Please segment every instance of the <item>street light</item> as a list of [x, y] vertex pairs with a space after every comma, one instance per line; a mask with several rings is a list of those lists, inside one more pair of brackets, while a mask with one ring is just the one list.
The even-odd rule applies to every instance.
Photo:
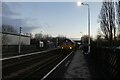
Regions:
[[78, 6], [84, 5], [88, 7], [88, 34], [89, 38], [88, 43], [88, 53], [90, 53], [90, 8], [89, 4], [81, 3], [83, 2], [79, 1], [77, 3]]
[[78, 1], [77, 4], [79, 6], [83, 5], [82, 4], [81, 1]]
[[82, 44], [82, 39], [81, 39], [83, 35], [82, 31], [81, 33], [80, 31], [81, 36], [80, 37], [80, 44]]
[[81, 35], [79, 36], [81, 37], [84, 35], [82, 34], [84, 33], [80, 32]]

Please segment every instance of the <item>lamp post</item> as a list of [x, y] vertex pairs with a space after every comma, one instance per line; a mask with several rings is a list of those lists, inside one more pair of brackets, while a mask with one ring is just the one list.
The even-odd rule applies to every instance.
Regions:
[[83, 32], [80, 32], [81, 36], [80, 37], [84, 36], [83, 35]]
[[84, 5], [88, 7], [88, 37], [89, 35], [88, 44], [88, 53], [90, 53], [90, 43], [91, 45], [90, 40], [90, 8], [89, 4], [81, 3], [80, 1], [78, 2], [77, 3], [78, 6]]
[[56, 46], [58, 47], [58, 38], [56, 38], [56, 44], [57, 42]]
[[80, 31], [81, 37], [80, 35], [81, 45], [82, 43], [82, 39], [81, 39], [83, 35], [82, 31], [81, 33]]

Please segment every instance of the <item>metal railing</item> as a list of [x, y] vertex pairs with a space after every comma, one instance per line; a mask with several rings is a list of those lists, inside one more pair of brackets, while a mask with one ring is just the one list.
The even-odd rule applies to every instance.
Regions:
[[103, 47], [105, 48], [101, 47], [92, 47], [91, 52], [91, 56], [94, 61], [95, 61], [98, 66], [101, 66], [99, 67], [103, 70], [104, 74], [108, 80], [119, 80], [120, 78], [120, 49], [111, 48]]

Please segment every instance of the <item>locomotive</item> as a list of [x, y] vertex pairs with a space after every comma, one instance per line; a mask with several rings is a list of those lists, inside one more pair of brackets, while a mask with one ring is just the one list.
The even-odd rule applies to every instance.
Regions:
[[64, 50], [71, 50], [75, 49], [76, 45], [77, 44], [73, 41], [69, 39], [65, 39], [65, 41], [64, 39], [60, 45], [60, 48]]

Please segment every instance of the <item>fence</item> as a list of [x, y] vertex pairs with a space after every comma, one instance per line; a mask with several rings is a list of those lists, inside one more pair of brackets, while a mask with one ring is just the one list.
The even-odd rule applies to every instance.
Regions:
[[99, 65], [101, 69], [102, 69], [105, 74], [106, 78], [109, 80], [120, 80], [120, 49], [106, 48], [96, 47], [92, 47], [91, 52], [91, 56], [93, 59], [97, 64], [98, 65]]
[[[45, 43], [43, 47], [39, 47], [41, 46], [37, 44], [29, 45], [21, 45], [21, 53], [30, 52], [38, 50], [45, 50], [50, 48], [54, 48], [55, 47], [54, 44], [46, 43]], [[18, 53], [18, 47], [19, 49], [18, 45], [3, 45], [2, 48], [2, 53]]]
[[[2, 53], [12, 53], [10, 52], [18, 53], [18, 45], [3, 45], [2, 48]], [[21, 51], [23, 52], [30, 51], [38, 49], [39, 48], [35, 45], [21, 45]]]

